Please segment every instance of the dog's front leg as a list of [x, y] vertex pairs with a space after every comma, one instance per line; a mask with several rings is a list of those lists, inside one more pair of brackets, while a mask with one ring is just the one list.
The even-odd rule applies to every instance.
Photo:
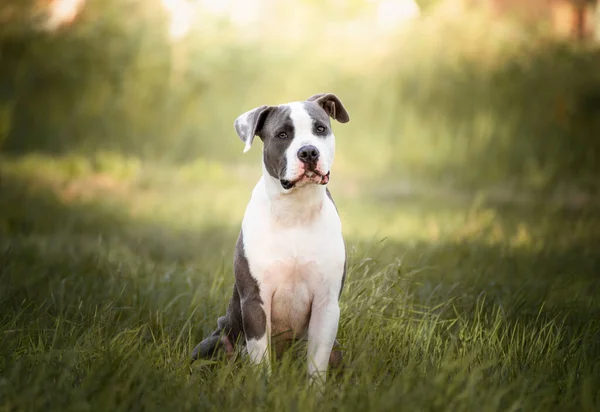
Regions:
[[337, 333], [340, 314], [337, 296], [329, 294], [318, 299], [316, 297], [313, 301], [311, 317], [308, 330], [308, 371], [310, 382], [315, 383], [319, 380], [325, 383], [327, 370], [331, 352], [334, 344]]

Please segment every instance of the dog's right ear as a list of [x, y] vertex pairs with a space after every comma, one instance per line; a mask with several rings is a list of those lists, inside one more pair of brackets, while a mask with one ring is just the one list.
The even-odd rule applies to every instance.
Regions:
[[312, 101], [320, 105], [325, 111], [329, 116], [341, 123], [346, 123], [350, 121], [349, 115], [339, 98], [335, 94], [331, 93], [322, 93], [309, 97], [306, 101]]
[[260, 133], [271, 107], [264, 105], [251, 110], [239, 116], [234, 123], [234, 127], [239, 137], [245, 144], [244, 153], [250, 150], [254, 137]]

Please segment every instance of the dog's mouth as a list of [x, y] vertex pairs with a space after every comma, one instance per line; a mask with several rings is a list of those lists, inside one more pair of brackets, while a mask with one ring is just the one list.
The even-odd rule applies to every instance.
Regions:
[[312, 183], [316, 184], [325, 185], [329, 182], [330, 176], [330, 171], [325, 174], [321, 174], [316, 171], [307, 171], [297, 179], [293, 181], [282, 179], [280, 179], [280, 183], [285, 190], [290, 190], [296, 186], [300, 186], [308, 183]]

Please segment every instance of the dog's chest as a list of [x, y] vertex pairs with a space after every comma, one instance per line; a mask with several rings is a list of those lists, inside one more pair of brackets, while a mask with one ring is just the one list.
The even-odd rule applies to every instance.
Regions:
[[251, 274], [258, 282], [263, 300], [271, 299], [271, 321], [273, 334], [291, 329], [296, 336], [305, 332], [309, 321], [312, 302], [315, 296], [339, 293], [345, 258], [345, 253], [339, 217], [331, 201], [327, 198], [314, 210], [309, 210], [311, 206], [291, 208], [289, 216], [274, 214], [266, 199], [253, 195], [243, 221], [244, 248]]

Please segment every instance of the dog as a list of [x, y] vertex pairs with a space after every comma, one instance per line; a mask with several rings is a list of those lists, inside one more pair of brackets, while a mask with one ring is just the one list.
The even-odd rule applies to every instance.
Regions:
[[335, 142], [330, 119], [343, 123], [349, 122], [349, 115], [339, 98], [332, 93], [314, 95], [306, 100], [274, 106], [260, 106], [240, 115], [234, 122], [235, 130], [245, 145], [244, 153], [250, 149], [256, 135], [263, 141], [262, 176], [254, 188], [244, 215], [234, 254], [235, 283], [226, 314], [218, 319], [216, 330], [194, 348], [191, 360], [212, 359], [224, 353], [229, 358], [234, 357], [236, 346], [243, 347], [253, 364], [261, 364], [270, 371], [270, 349], [274, 348], [278, 358], [295, 340], [307, 341], [308, 382], [325, 382], [328, 369], [340, 367], [342, 360], [341, 349], [336, 339], [340, 315], [339, 301], [346, 274], [346, 250], [337, 208], [327, 187], [334, 158]]

